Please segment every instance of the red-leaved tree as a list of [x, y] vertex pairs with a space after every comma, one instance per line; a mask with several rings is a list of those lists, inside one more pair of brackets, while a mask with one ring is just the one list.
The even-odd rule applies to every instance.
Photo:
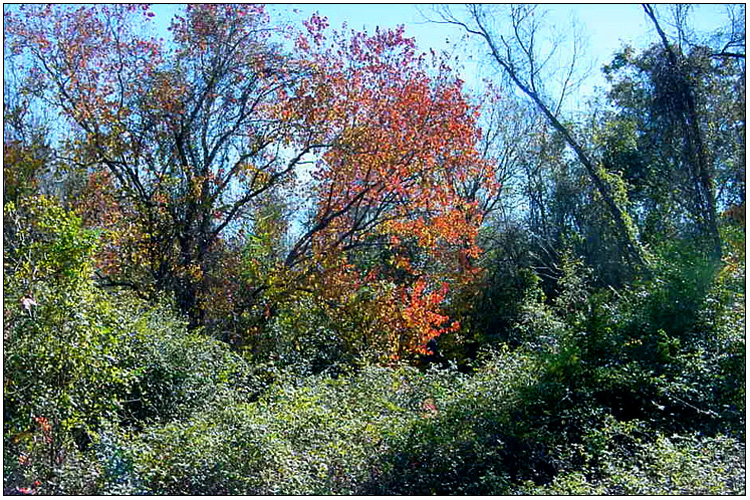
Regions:
[[[261, 5], [192, 5], [171, 23], [173, 39], [168, 43], [142, 35], [142, 28], [154, 14], [142, 6], [27, 6], [5, 11], [6, 48], [22, 57], [28, 77], [26, 91], [36, 93], [69, 120], [69, 139], [59, 147], [60, 157], [93, 175], [77, 203], [89, 224], [108, 230], [97, 265], [102, 284], [125, 285], [145, 293], [170, 291], [196, 327], [205, 324], [215, 302], [224, 313], [262, 309], [264, 318], [302, 294], [312, 294], [335, 314], [335, 309], [366, 308], [363, 334], [370, 335], [392, 356], [423, 349], [428, 340], [458, 325], [442, 312], [451, 290], [472, 281], [479, 270], [472, 264], [479, 251], [475, 240], [482, 217], [474, 201], [460, 195], [467, 179], [480, 179], [482, 191], [494, 191], [490, 165], [476, 153], [478, 111], [466, 102], [461, 83], [439, 58], [416, 54], [413, 40], [404, 37], [403, 29], [328, 34], [326, 19], [314, 15], [295, 36], [289, 28], [272, 24]], [[271, 199], [291, 199], [311, 209], [310, 216], [269, 226], [267, 205]], [[275, 249], [273, 259], [234, 258], [239, 244], [264, 240]], [[216, 301], [218, 291], [232, 292]], [[295, 47], [285, 54], [284, 43]]]

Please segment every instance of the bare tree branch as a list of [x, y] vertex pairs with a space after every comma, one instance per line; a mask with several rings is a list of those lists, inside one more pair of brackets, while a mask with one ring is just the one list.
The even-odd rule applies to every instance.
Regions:
[[[544, 97], [539, 93], [535, 79], [538, 66], [535, 62], [535, 56], [532, 50], [534, 35], [539, 27], [532, 22], [528, 33], [524, 34], [521, 24], [527, 19], [526, 9], [511, 9], [511, 19], [513, 32], [516, 38], [515, 44], [526, 60], [526, 79], [522, 76], [524, 70], [513, 63], [513, 51], [511, 43], [507, 42], [502, 35], [497, 35], [491, 31], [486, 22], [486, 18], [481, 6], [472, 5], [468, 7], [471, 25], [454, 17], [447, 8], [440, 12], [441, 22], [460, 26], [467, 32], [482, 39], [490, 51], [490, 56], [520, 90], [530, 98], [549, 122], [564, 138], [586, 170], [593, 183], [605, 202], [618, 230], [618, 235], [628, 253], [636, 264], [647, 270], [648, 266], [644, 251], [638, 240], [628, 216], [615, 200], [612, 189], [599, 173], [599, 167], [573, 135], [569, 128], [565, 126], [545, 102]], [[501, 53], [498, 41], [505, 47], [505, 54]]]

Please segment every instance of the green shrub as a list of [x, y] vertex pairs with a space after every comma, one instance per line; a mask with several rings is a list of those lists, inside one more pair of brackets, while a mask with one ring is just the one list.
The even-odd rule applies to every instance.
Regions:
[[519, 493], [539, 495], [717, 495], [722, 494], [745, 495], [745, 445], [738, 440], [724, 436], [706, 437], [695, 434], [666, 436], [660, 433], [654, 436], [641, 422], [622, 423], [610, 419], [602, 429], [589, 435], [578, 451], [589, 459], [587, 465], [581, 469], [560, 472], [549, 485], [539, 486], [527, 483], [519, 489]]
[[683, 250], [673, 262], [663, 262], [654, 277], [634, 284], [632, 288], [618, 291], [593, 289], [581, 264], [566, 256], [562, 264], [563, 273], [556, 298], [549, 304], [539, 301], [528, 301], [524, 314], [516, 326], [527, 337], [541, 339], [538, 343], [525, 344], [536, 349], [545, 368], [542, 380], [549, 397], [536, 406], [557, 413], [566, 411], [558, 402], [570, 401], [569, 408], [598, 408], [623, 420], [636, 419], [646, 420], [665, 432], [689, 433], [699, 431], [730, 434], [741, 438], [744, 434], [745, 341], [744, 336], [744, 289], [738, 286], [734, 274], [725, 272], [711, 273], [705, 261]]
[[456, 491], [497, 491], [507, 486], [506, 462], [513, 459], [512, 450], [500, 441], [502, 431], [487, 434], [508, 424], [515, 403], [514, 384], [532, 383], [533, 375], [529, 372], [528, 359], [504, 352], [481, 377], [471, 378], [452, 370], [430, 370], [424, 374], [413, 368], [387, 368], [365, 367], [359, 373], [333, 377], [323, 374], [300, 380], [294, 371], [279, 374], [275, 384], [256, 403], [226, 398], [182, 420], [148, 426], [131, 439], [120, 438], [117, 446], [128, 465], [131, 490], [163, 494], [345, 494], [442, 492], [454, 487]]
[[472, 376], [463, 376], [451, 370], [427, 372], [426, 379], [430, 381], [429, 391], [422, 396], [427, 398], [420, 415], [407, 429], [390, 440], [389, 453], [383, 457], [384, 466], [382, 473], [372, 479], [363, 492], [369, 494], [500, 494], [507, 493], [510, 482], [519, 477], [532, 477], [547, 465], [540, 455], [543, 451], [523, 435], [516, 424], [517, 412], [524, 391], [538, 383], [539, 367], [528, 353], [519, 351], [511, 352], [503, 346], [496, 352], [487, 352], [482, 355], [482, 364]]
[[195, 411], [201, 410], [211, 405], [213, 401], [231, 393], [235, 397], [251, 398], [263, 390], [265, 382], [259, 370], [253, 370], [242, 357], [233, 352], [226, 344], [209, 338], [197, 332], [188, 332], [185, 323], [175, 319], [170, 308], [162, 307], [153, 309], [142, 315], [132, 329], [127, 362], [135, 377], [120, 408], [120, 414], [124, 423], [142, 426], [146, 424], [187, 418]]
[[[353, 379], [333, 379], [323, 376], [309, 378], [305, 385], [298, 385], [295, 373], [283, 374], [271, 390], [255, 403], [248, 403], [238, 398], [227, 397], [185, 419], [147, 427], [133, 440], [121, 440], [119, 444], [142, 491], [163, 494], [261, 494], [350, 493], [371, 471], [368, 464], [376, 462], [383, 433], [387, 433], [388, 421], [396, 423], [406, 411], [392, 401], [392, 386], [397, 378], [386, 371], [367, 370]], [[383, 394], [383, 401], [374, 401], [374, 394]]]
[[277, 366], [289, 370], [294, 370], [301, 376], [315, 375], [325, 371], [333, 372], [360, 364], [363, 358], [362, 353], [357, 351], [356, 347], [347, 334], [350, 329], [345, 318], [332, 319], [307, 295], [300, 295], [294, 303], [285, 303], [275, 316], [266, 324], [257, 337], [249, 341], [244, 355], [254, 363], [264, 360], [272, 359]]
[[[737, 265], [707, 275], [690, 259], [664, 266], [655, 277], [623, 290], [596, 290], [582, 264], [566, 254], [555, 298], [547, 302], [537, 279], [529, 278], [511, 324], [513, 347], [497, 342], [480, 352], [469, 376], [455, 369], [367, 366], [343, 339], [347, 332], [329, 322], [309, 303], [274, 317], [252, 351], [239, 355], [222, 343], [188, 330], [165, 298], [153, 304], [125, 292], [113, 293], [97, 288], [89, 277], [92, 235], [81, 228], [79, 220], [44, 200], [12, 214], [17, 238], [10, 251], [12, 271], [5, 275], [4, 480], [6, 488], [22, 487], [43, 494], [485, 494], [534, 493], [602, 494], [739, 493], [744, 485], [744, 290]], [[36, 304], [27, 308], [18, 303], [29, 293]], [[65, 249], [77, 249], [67, 257], [54, 257]], [[28, 222], [31, 212], [45, 224]]]
[[[168, 305], [148, 303], [125, 292], [107, 292], [96, 287], [90, 277], [93, 234], [83, 229], [80, 220], [42, 197], [17, 210], [6, 206], [16, 228], [15, 242], [7, 262], [14, 268], [4, 276], [4, 477], [6, 484], [25, 488], [38, 482], [37, 490], [49, 494], [91, 492], [102, 469], [93, 451], [100, 441], [99, 432], [107, 426], [140, 428], [151, 423], [182, 419], [229, 394], [236, 398], [249, 398], [263, 390], [266, 381], [223, 344], [195, 333], [188, 334], [183, 320], [177, 318]], [[20, 299], [30, 297], [35, 303], [26, 308]]]

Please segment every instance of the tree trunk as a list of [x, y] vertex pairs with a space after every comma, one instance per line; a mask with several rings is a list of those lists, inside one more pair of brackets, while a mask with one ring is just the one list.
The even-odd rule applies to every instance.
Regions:
[[705, 139], [701, 130], [694, 93], [688, 78], [681, 64], [682, 55], [676, 53], [656, 18], [655, 13], [650, 5], [643, 4], [644, 10], [654, 25], [663, 44], [676, 85], [675, 91], [679, 117], [682, 122], [682, 127], [683, 140], [687, 150], [686, 159], [692, 163], [691, 175], [695, 190], [694, 204], [696, 221], [709, 242], [711, 259], [715, 262], [720, 262], [722, 256], [721, 241], [716, 210], [716, 204], [713, 185], [713, 177], [711, 173]]

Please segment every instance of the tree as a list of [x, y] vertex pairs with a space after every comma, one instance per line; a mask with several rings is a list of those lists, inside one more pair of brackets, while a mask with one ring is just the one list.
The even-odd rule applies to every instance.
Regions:
[[606, 205], [616, 227], [618, 236], [626, 252], [637, 266], [647, 269], [647, 262], [644, 251], [638, 239], [636, 231], [623, 205], [622, 200], [618, 200], [612, 182], [592, 153], [586, 150], [584, 143], [575, 137], [572, 128], [564, 123], [559, 114], [565, 96], [572, 85], [575, 66], [577, 61], [578, 40], [574, 38], [573, 56], [561, 79], [561, 88], [558, 99], [554, 100], [545, 91], [544, 70], [553, 55], [557, 45], [545, 56], [540, 56], [538, 39], [541, 25], [535, 14], [535, 6], [510, 6], [508, 35], [494, 30], [489, 24], [494, 13], [487, 7], [479, 5], [468, 5], [468, 17], [466, 21], [456, 18], [447, 7], [439, 10], [440, 20], [436, 21], [460, 26], [468, 33], [481, 39], [489, 50], [490, 59], [534, 104], [575, 153]]
[[[115, 186], [118, 206], [135, 216], [150, 275], [157, 288], [175, 292], [184, 311], [192, 313], [194, 326], [201, 320], [197, 289], [205, 256], [226, 227], [244, 216], [245, 207], [256, 197], [285, 181], [304, 153], [315, 146], [308, 143], [298, 155], [285, 162], [278, 149], [279, 126], [271, 112], [276, 90], [292, 82], [296, 69], [269, 43], [272, 31], [261, 6], [190, 6], [184, 18], [177, 16], [171, 26], [175, 38], [171, 47], [137, 32], [136, 27], [154, 15], [147, 9], [132, 5], [70, 8], [42, 7], [19, 8], [18, 14], [6, 10], [7, 42], [13, 51], [28, 53], [32, 62], [29, 72], [44, 84], [40, 92], [70, 119], [77, 134], [69, 160], [87, 169], [107, 168]], [[131, 282], [131, 286], [140, 288], [143, 283]]]
[[620, 171], [630, 186], [631, 197], [638, 205], [644, 237], [662, 239], [668, 234], [702, 240], [707, 252], [716, 264], [721, 256], [721, 242], [717, 207], [744, 203], [744, 65], [741, 57], [725, 57], [727, 44], [739, 44], [739, 35], [733, 31], [729, 41], [707, 39], [702, 41], [687, 26], [685, 7], [674, 8], [676, 34], [671, 40], [662, 28], [653, 8], [646, 6], [647, 15], [657, 28], [660, 41], [639, 53], [626, 46], [604, 70], [612, 85], [609, 95], [616, 107], [614, 113], [606, 119], [606, 142], [604, 160], [610, 169]]
[[[126, 286], [149, 293], [161, 290], [172, 292], [194, 328], [205, 323], [205, 310], [225, 268], [217, 257], [228, 249], [227, 243], [244, 230], [246, 242], [262, 238], [264, 205], [272, 198], [292, 200], [313, 210], [299, 234], [286, 233], [290, 242], [285, 254], [269, 255], [263, 273], [245, 273], [243, 309], [257, 309], [257, 302], [271, 300], [265, 311], [299, 293], [328, 294], [329, 303], [344, 304], [365, 282], [381, 281], [379, 299], [390, 303], [400, 336], [411, 339], [394, 345], [412, 349], [438, 334], [447, 319], [437, 312], [446, 295], [445, 287], [470, 281], [478, 271], [472, 261], [480, 252], [474, 241], [482, 216], [475, 200], [462, 196], [458, 186], [469, 178], [477, 178], [478, 188], [489, 193], [495, 188], [490, 169], [477, 153], [476, 111], [464, 98], [460, 82], [436, 55], [430, 65], [400, 29], [367, 33], [335, 33], [331, 42], [326, 38], [327, 20], [315, 15], [295, 37], [294, 56], [284, 55], [272, 36], [291, 33], [270, 23], [261, 6], [189, 6], [184, 18], [177, 15], [171, 26], [175, 39], [169, 45], [136, 32], [136, 24], [153, 16], [146, 7], [114, 6], [69, 8], [25, 7], [6, 14], [7, 44], [14, 53], [26, 55], [38, 86], [33, 89], [70, 120], [73, 139], [65, 145], [69, 161], [93, 173], [79, 207], [92, 225], [111, 229], [108, 243], [103, 245], [99, 269], [104, 284]], [[360, 265], [367, 248], [386, 249], [395, 255], [387, 266]], [[401, 281], [393, 282], [392, 269], [404, 270]]]
[[[306, 282], [331, 303], [347, 304], [365, 286], [374, 292], [369, 307], [378, 312], [371, 320], [372, 328], [389, 331], [394, 354], [418, 348], [440, 333], [447, 318], [437, 312], [450, 284], [459, 286], [472, 280], [477, 271], [471, 261], [479, 255], [475, 237], [483, 216], [475, 199], [467, 198], [461, 190], [462, 183], [476, 177], [478, 188], [491, 194], [496, 188], [491, 170], [477, 152], [478, 133], [475, 110], [464, 99], [460, 81], [452, 77], [450, 69], [436, 58], [432, 77], [424, 55], [416, 56], [413, 40], [404, 37], [403, 29], [376, 31], [374, 35], [333, 33], [331, 45], [325, 40], [326, 19], [314, 16], [307, 25], [308, 35], [297, 40], [297, 49], [313, 65], [312, 77], [281, 102], [294, 104], [281, 112], [290, 117], [295, 128], [294, 141], [305, 141], [312, 136], [315, 143], [331, 145], [320, 153], [312, 178], [313, 212], [284, 260], [286, 268], [297, 269], [295, 281]], [[387, 262], [372, 261], [373, 251], [390, 254]]]
[[4, 72], [3, 91], [5, 96], [3, 106], [3, 195], [4, 205], [10, 202], [17, 203], [22, 199], [38, 192], [42, 189], [41, 182], [49, 170], [52, 162], [51, 153], [47, 138], [48, 128], [43, 125], [43, 121], [39, 115], [39, 106], [30, 96], [22, 92], [17, 62], [7, 54], [4, 58]]
[[[663, 95], [662, 102], [680, 124], [683, 140], [684, 153], [691, 167], [692, 192], [694, 205], [692, 211], [705, 232], [711, 241], [713, 259], [718, 263], [721, 258], [721, 241], [718, 230], [713, 182], [705, 139], [700, 126], [694, 88], [690, 83], [684, 65], [682, 52], [669, 42], [657, 19], [654, 9], [649, 4], [644, 4], [643, 8], [653, 24], [662, 42], [667, 63], [665, 72], [657, 76], [655, 81], [669, 88], [669, 97]], [[669, 105], [665, 102], [669, 98]]]

